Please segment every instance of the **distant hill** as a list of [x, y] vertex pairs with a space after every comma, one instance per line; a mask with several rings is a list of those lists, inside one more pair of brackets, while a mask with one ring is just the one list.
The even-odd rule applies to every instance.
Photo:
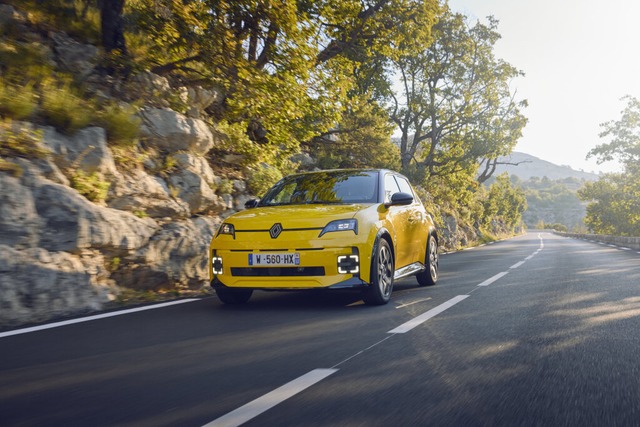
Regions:
[[498, 160], [518, 165], [498, 165], [494, 174], [496, 176], [507, 171], [510, 175], [514, 175], [523, 180], [527, 180], [533, 177], [543, 178], [545, 176], [551, 180], [556, 180], [568, 178], [576, 178], [579, 180], [584, 179], [588, 181], [596, 181], [599, 177], [597, 174], [575, 170], [568, 166], [560, 166], [531, 155], [519, 152], [513, 152], [511, 155], [502, 157]]

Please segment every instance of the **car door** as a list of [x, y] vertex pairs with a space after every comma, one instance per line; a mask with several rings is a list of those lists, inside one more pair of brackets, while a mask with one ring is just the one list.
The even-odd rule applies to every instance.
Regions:
[[[387, 219], [390, 223], [389, 227], [392, 234], [396, 258], [395, 265], [396, 270], [411, 263], [414, 251], [411, 247], [411, 230], [412, 226], [410, 220], [411, 213], [412, 211], [409, 206], [390, 206], [387, 211]], [[385, 203], [390, 201], [392, 195], [401, 191], [393, 173], [387, 173], [384, 180], [385, 190]]]
[[418, 261], [419, 262], [424, 262], [424, 252], [426, 249], [426, 242], [428, 234], [428, 228], [426, 225], [426, 212], [424, 208], [413, 190], [407, 179], [401, 176], [395, 176], [395, 177], [401, 191], [414, 195], [414, 202], [410, 205], [405, 207], [407, 211], [406, 218], [408, 223], [405, 230], [407, 234], [406, 238], [409, 243], [410, 252], [408, 264]]

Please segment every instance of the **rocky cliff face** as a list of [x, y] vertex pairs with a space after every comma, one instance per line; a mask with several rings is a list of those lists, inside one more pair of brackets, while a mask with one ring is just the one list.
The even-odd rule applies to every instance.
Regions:
[[[24, 125], [42, 132], [42, 150], [48, 154], [39, 159], [7, 158], [21, 169], [20, 176], [0, 171], [0, 324], [35, 321], [99, 308], [119, 293], [118, 282], [138, 289], [151, 290], [185, 288], [196, 289], [207, 283], [206, 247], [222, 216], [232, 210], [234, 196], [220, 197], [212, 189], [220, 179], [214, 173], [204, 156], [214, 143], [211, 133], [203, 124], [182, 127], [179, 123], [189, 121], [175, 112], [164, 110], [161, 115], [177, 118], [172, 121], [163, 120], [162, 129], [183, 142], [180, 153], [175, 153], [176, 167], [162, 176], [153, 175], [144, 169], [123, 169], [116, 166], [110, 149], [105, 142], [103, 130], [95, 127], [83, 129], [71, 136], [65, 136], [48, 127], [40, 128]], [[69, 186], [70, 170], [96, 174], [111, 185], [103, 203], [93, 203]], [[146, 125], [149, 133], [146, 143], [153, 143], [155, 137], [166, 138], [150, 120]], [[235, 197], [247, 197], [236, 192]], [[233, 188], [246, 188], [239, 184]]]
[[[0, 139], [24, 132], [39, 136], [35, 140], [38, 156], [6, 155], [0, 160], [12, 165], [12, 169], [0, 170], [0, 326], [32, 322], [99, 309], [118, 296], [123, 285], [140, 290], [199, 290], [208, 280], [206, 247], [222, 218], [249, 198], [244, 182], [225, 179], [227, 192], [216, 191], [224, 180], [212, 170], [210, 151], [224, 137], [203, 119], [204, 110], [220, 100], [220, 94], [210, 89], [176, 86], [163, 77], [144, 72], [129, 78], [138, 98], [146, 101], [137, 114], [141, 122], [140, 139], [147, 149], [144, 161], [137, 165], [114, 161], [114, 152], [108, 143], [105, 129], [93, 126], [65, 135], [48, 126], [25, 122], [13, 122], [9, 128], [0, 129]], [[99, 96], [123, 102], [127, 99], [104, 91], [104, 82], [95, 69], [97, 48], [76, 42], [64, 33], [57, 32], [46, 35], [32, 33], [28, 38], [39, 44], [56, 69], [74, 71]], [[82, 195], [73, 184], [79, 173], [105, 184], [106, 196], [93, 203]], [[27, 33], [26, 18], [10, 6], [0, 5], [0, 23], [20, 26]], [[169, 108], [168, 97], [177, 94], [187, 107], [184, 115]], [[171, 167], [163, 167], [169, 157]]]

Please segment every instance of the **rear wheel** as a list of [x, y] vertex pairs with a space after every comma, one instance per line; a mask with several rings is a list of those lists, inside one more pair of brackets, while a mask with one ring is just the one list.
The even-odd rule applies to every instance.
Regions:
[[216, 288], [215, 291], [217, 296], [223, 303], [228, 304], [243, 304], [247, 302], [250, 298], [253, 292], [253, 289], [240, 289], [220, 288]]
[[438, 255], [437, 240], [432, 234], [428, 238], [426, 256], [425, 262], [427, 269], [416, 276], [420, 286], [431, 286], [436, 284], [438, 277]]
[[366, 304], [373, 305], [381, 305], [385, 304], [389, 301], [393, 286], [394, 266], [394, 259], [389, 245], [386, 240], [380, 239], [374, 254], [371, 270], [371, 283], [367, 289], [363, 291], [363, 299]]

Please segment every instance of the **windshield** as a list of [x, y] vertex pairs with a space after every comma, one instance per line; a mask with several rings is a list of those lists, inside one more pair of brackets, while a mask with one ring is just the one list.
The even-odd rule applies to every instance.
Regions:
[[376, 203], [378, 191], [377, 186], [377, 172], [371, 171], [327, 171], [308, 174], [292, 175], [281, 180], [271, 188], [260, 202], [258, 206], [266, 206], [300, 204], [339, 204], [362, 203]]

